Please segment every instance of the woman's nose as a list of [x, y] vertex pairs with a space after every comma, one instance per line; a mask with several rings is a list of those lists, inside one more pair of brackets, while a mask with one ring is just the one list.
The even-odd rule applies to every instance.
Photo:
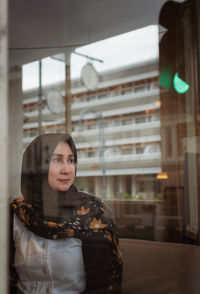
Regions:
[[61, 173], [68, 174], [70, 171], [69, 165], [67, 163], [63, 163], [60, 170]]

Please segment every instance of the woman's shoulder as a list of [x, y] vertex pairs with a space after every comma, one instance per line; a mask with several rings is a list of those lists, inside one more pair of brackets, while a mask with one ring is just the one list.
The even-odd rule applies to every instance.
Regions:
[[105, 200], [103, 200], [100, 198], [88, 193], [81, 191], [77, 192], [79, 193], [79, 195], [83, 201], [86, 200], [84, 201], [88, 201], [92, 204], [95, 204], [100, 206], [104, 206], [106, 205], [104, 201]]
[[113, 216], [112, 212], [110, 208], [103, 199], [99, 198], [95, 196], [85, 192], [79, 191], [79, 195], [81, 196], [83, 203], [87, 206], [93, 207], [98, 214], [99, 211], [99, 215], [102, 215], [106, 217], [113, 218]]
[[20, 196], [14, 197], [10, 197], [9, 200], [9, 205], [11, 206], [16, 203], [19, 203], [24, 201], [24, 198], [21, 194]]

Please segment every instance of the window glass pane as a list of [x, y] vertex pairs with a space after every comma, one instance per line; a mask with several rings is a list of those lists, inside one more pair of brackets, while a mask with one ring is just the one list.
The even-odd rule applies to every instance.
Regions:
[[[97, 197], [102, 205], [101, 212], [108, 206], [109, 218], [113, 214], [125, 260], [125, 280], [123, 284], [124, 294], [133, 293], [151, 294], [160, 293], [188, 293], [193, 294], [200, 285], [196, 278], [200, 265], [194, 262], [197, 254], [191, 251], [199, 245], [200, 218], [199, 191], [200, 162], [199, 149], [200, 138], [199, 60], [200, 4], [198, 0], [156, 1], [135, 0], [83, 1], [62, 1], [45, 0], [41, 2], [22, 1], [9, 6], [9, 130], [9, 194], [12, 199], [23, 194], [23, 183], [21, 179], [23, 157], [33, 140], [40, 135], [70, 134], [76, 146], [78, 159], [62, 160], [56, 157], [52, 160], [50, 147], [41, 145], [41, 156], [34, 161], [35, 146], [30, 153], [25, 164], [27, 175], [31, 169], [37, 170], [41, 158], [45, 158], [44, 165], [51, 162], [60, 166], [73, 161], [75, 185], [79, 191]], [[44, 198], [38, 200], [38, 215], [49, 214], [45, 222], [53, 228], [57, 223], [50, 213], [54, 211], [61, 213], [53, 217], [64, 217], [59, 209], [57, 198], [53, 198], [55, 187], [48, 191], [45, 185], [33, 184], [35, 179], [32, 174], [27, 191], [31, 185], [34, 191], [33, 195], [45, 194]], [[84, 224], [95, 232], [110, 237], [104, 226], [103, 220], [96, 214]], [[78, 214], [75, 222], [88, 215], [91, 208], [81, 205], [72, 215]], [[44, 175], [49, 188], [49, 170], [45, 173], [42, 166], [38, 173], [42, 184]], [[28, 226], [30, 213], [24, 221], [25, 213], [19, 204], [23, 222]], [[71, 180], [62, 178], [58, 181], [64, 185]], [[83, 293], [85, 289], [83, 284], [75, 294]], [[119, 249], [112, 235], [115, 252]], [[70, 227], [70, 233], [73, 240], [74, 228]], [[180, 282], [179, 270], [184, 268]], [[157, 256], [156, 252], [161, 252], [162, 259]], [[194, 264], [194, 274], [189, 272]], [[113, 285], [109, 285], [108, 289], [113, 291]], [[44, 292], [48, 292], [51, 288], [44, 288]], [[67, 219], [66, 223], [75, 224]], [[171, 264], [175, 260], [176, 268]], [[166, 263], [166, 272], [162, 268]], [[43, 190], [38, 192], [38, 185]], [[57, 239], [57, 232], [52, 238]], [[84, 276], [84, 269], [80, 274]]]

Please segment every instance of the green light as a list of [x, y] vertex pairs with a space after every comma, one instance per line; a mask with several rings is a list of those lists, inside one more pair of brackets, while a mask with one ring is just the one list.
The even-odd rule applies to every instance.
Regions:
[[177, 72], [174, 76], [173, 81], [174, 89], [180, 94], [184, 94], [187, 90], [188, 92], [188, 90], [190, 86], [183, 80], [178, 76], [178, 74]]
[[169, 89], [170, 91], [171, 87], [171, 82], [172, 72], [173, 74], [171, 67], [164, 67], [161, 72], [160, 75], [160, 85], [164, 87]]

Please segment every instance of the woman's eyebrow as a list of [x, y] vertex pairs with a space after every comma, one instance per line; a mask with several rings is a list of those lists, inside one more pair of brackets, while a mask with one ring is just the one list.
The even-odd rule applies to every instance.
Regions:
[[[57, 156], [62, 157], [64, 156], [64, 154], [54, 153], [53, 156]], [[74, 157], [74, 155], [73, 154], [69, 154], [68, 157]]]
[[62, 157], [63, 155], [64, 154], [54, 153], [53, 152], [53, 156], [58, 156]]

